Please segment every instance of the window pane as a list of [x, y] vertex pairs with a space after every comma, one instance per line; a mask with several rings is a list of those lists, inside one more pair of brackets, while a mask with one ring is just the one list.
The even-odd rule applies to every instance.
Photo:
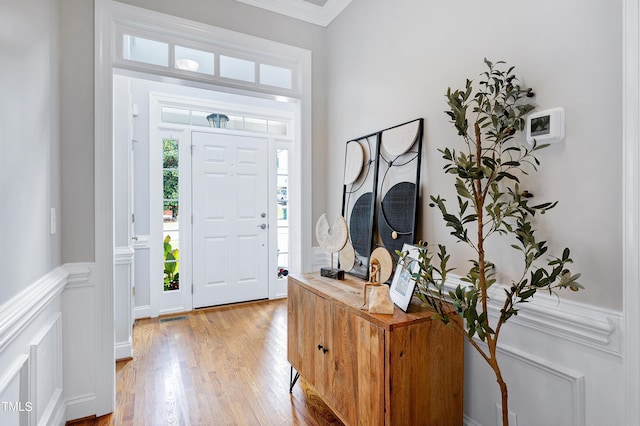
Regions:
[[229, 120], [226, 125], [227, 130], [228, 129], [239, 130], [243, 130], [244, 128], [244, 118], [241, 116], [235, 116], [229, 115], [227, 114]]
[[210, 75], [214, 75], [214, 61], [215, 56], [213, 53], [195, 49], [179, 46], [175, 46], [175, 68]]
[[279, 268], [288, 268], [288, 253], [279, 253], [278, 256], [278, 262]]
[[278, 261], [278, 278], [282, 278], [288, 274], [289, 231], [288, 212], [288, 149], [278, 149], [276, 155], [277, 171], [277, 186], [276, 190], [277, 198], [277, 239]]
[[163, 283], [164, 291], [179, 290], [179, 242], [177, 237], [179, 232], [175, 231], [164, 231], [164, 252], [163, 256], [164, 262], [164, 276]]
[[244, 129], [247, 131], [265, 133], [267, 133], [267, 120], [263, 119], [247, 118], [245, 116], [244, 123]]
[[220, 76], [223, 77], [250, 82], [255, 82], [255, 62], [222, 55], [220, 57]]
[[288, 150], [280, 149], [282, 150], [278, 150], [277, 155], [277, 174], [279, 175], [284, 174], [284, 175], [288, 174]]
[[163, 246], [164, 276], [163, 283], [164, 291], [179, 290], [179, 220], [179, 141], [174, 139], [162, 139], [163, 157]]
[[269, 120], [268, 123], [268, 133], [271, 134], [282, 135], [286, 135], [287, 133], [287, 123], [278, 121]]
[[261, 84], [273, 86], [287, 89], [291, 89], [292, 85], [292, 72], [290, 69], [274, 66], [264, 64], [260, 64], [260, 82]]
[[285, 228], [278, 228], [278, 238], [277, 236], [278, 242], [278, 249], [280, 253], [283, 253], [288, 252], [289, 238], [289, 234], [288, 227], [283, 227]]
[[209, 121], [207, 120], [207, 116], [212, 113], [208, 112], [196, 111], [192, 111], [191, 116], [191, 124], [195, 126], [201, 126], [210, 127]]
[[163, 169], [178, 168], [179, 155], [178, 150], [178, 140], [168, 139], [163, 139]]
[[162, 107], [161, 112], [161, 120], [166, 123], [185, 124], [189, 124], [189, 110], [174, 108], [166, 107]]
[[123, 58], [134, 61], [161, 66], [168, 67], [169, 45], [165, 43], [139, 37], [128, 35], [123, 35]]

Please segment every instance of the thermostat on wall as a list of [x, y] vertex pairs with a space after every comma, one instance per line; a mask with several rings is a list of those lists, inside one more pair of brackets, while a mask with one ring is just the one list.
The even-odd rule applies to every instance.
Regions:
[[532, 145], [535, 140], [538, 145], [543, 144], [556, 143], [562, 141], [565, 135], [565, 116], [563, 107], [560, 107], [530, 114], [527, 118], [527, 126], [526, 130], [527, 140]]

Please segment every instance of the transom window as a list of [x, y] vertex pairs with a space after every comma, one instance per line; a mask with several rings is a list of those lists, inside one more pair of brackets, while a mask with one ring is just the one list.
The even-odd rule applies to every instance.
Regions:
[[179, 124], [197, 126], [223, 128], [230, 130], [244, 131], [281, 136], [289, 136], [289, 127], [288, 122], [236, 114], [194, 110], [184, 108], [170, 107], [161, 107], [161, 120], [165, 123]]
[[123, 67], [176, 75], [186, 78], [211, 82], [217, 81], [272, 93], [277, 92], [288, 95], [299, 96], [300, 90], [296, 83], [297, 65], [278, 59], [262, 57], [254, 52], [245, 56], [241, 53], [227, 52], [223, 46], [218, 46], [208, 41], [186, 40], [169, 37], [165, 35], [146, 31], [120, 28], [116, 35], [117, 41], [116, 63]]

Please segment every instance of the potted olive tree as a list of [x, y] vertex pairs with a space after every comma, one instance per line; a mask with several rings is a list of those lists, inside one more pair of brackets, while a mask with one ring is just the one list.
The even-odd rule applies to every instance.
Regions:
[[[535, 203], [533, 194], [522, 186], [520, 177], [536, 170], [540, 163], [535, 154], [547, 145], [521, 143], [515, 136], [525, 129], [525, 117], [534, 107], [529, 101], [534, 95], [532, 90], [521, 87], [513, 72], [514, 67], [507, 68], [504, 62], [493, 63], [485, 59], [488, 70], [482, 74], [477, 87], [468, 79], [463, 90], [447, 90], [446, 97], [449, 108], [446, 112], [462, 140], [461, 149], [445, 148], [440, 150], [445, 161], [444, 172], [453, 175], [457, 199], [450, 203], [439, 195], [431, 197], [431, 206], [438, 209], [445, 223], [457, 241], [469, 245], [475, 254], [460, 284], [449, 290], [445, 286], [448, 275], [452, 270], [447, 267], [450, 257], [444, 245], [432, 246], [423, 242], [418, 250], [417, 269], [413, 269], [419, 297], [434, 312], [434, 316], [464, 335], [493, 370], [501, 392], [503, 425], [508, 426], [508, 390], [497, 359], [497, 346], [502, 327], [510, 318], [518, 313], [519, 305], [530, 301], [539, 289], [550, 292], [566, 288], [576, 291], [583, 288], [578, 282], [579, 274], [573, 274], [566, 268], [572, 261], [568, 247], [559, 257], [548, 256], [546, 241], [539, 240], [531, 220], [537, 214], [543, 214], [556, 206], [557, 202]], [[502, 307], [492, 320], [489, 315], [489, 287], [496, 282], [495, 274], [497, 266], [492, 263], [486, 250], [486, 240], [503, 237], [506, 244], [521, 254], [523, 272], [504, 286]], [[450, 321], [452, 305], [455, 312], [463, 321]]]

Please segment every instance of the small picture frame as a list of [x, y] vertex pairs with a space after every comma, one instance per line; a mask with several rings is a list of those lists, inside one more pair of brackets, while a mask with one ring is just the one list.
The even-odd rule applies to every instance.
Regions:
[[418, 247], [404, 243], [402, 252], [409, 251], [408, 255], [402, 260], [398, 262], [390, 288], [390, 294], [393, 301], [399, 308], [406, 312], [413, 296], [416, 284], [411, 275], [419, 271], [418, 258]]

